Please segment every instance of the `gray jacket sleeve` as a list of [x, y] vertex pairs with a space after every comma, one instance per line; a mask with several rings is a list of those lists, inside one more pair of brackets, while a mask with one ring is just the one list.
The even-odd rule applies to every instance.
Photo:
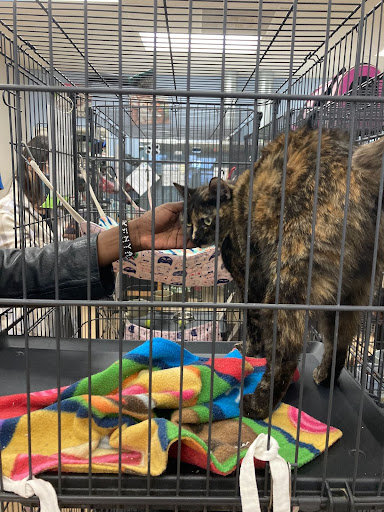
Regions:
[[[88, 276], [90, 271], [91, 299], [97, 299], [112, 295], [114, 288], [114, 274], [111, 266], [100, 269], [98, 265], [97, 252], [97, 235], [90, 235], [90, 252], [88, 250], [86, 237], [81, 237], [73, 241], [66, 241], [58, 243], [58, 259], [56, 263], [54, 243], [47, 245], [42, 248], [25, 248], [25, 273], [27, 298], [34, 299], [55, 299], [55, 272], [57, 268], [58, 276], [59, 299], [65, 300], [70, 299], [79, 300], [88, 298], [87, 291]], [[0, 249], [0, 298], [23, 298], [23, 257], [21, 249]]]

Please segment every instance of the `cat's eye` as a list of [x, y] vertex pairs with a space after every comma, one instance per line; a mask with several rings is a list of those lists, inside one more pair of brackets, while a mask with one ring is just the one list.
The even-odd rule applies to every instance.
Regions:
[[192, 227], [192, 223], [187, 223], [187, 227]]
[[212, 219], [210, 218], [205, 218], [204, 221], [204, 223], [208, 226], [212, 224]]

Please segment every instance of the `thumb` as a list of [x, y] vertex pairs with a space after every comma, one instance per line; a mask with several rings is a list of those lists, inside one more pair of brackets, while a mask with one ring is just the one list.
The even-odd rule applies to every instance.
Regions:
[[181, 213], [183, 209], [184, 203], [184, 202], [180, 201], [182, 202], [167, 203], [169, 204], [163, 205], [167, 207], [168, 211], [169, 211], [175, 214]]

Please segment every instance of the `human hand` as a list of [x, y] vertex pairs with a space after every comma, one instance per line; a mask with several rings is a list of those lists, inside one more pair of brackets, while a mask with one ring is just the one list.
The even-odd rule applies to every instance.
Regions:
[[[154, 214], [154, 249], [172, 249], [183, 248], [183, 239], [184, 235], [182, 226], [180, 222], [180, 214], [183, 210], [184, 202], [178, 202], [174, 203], [166, 203], [156, 208]], [[152, 211], [149, 211], [140, 217], [129, 222], [128, 227], [133, 250], [138, 251], [152, 249]], [[186, 248], [191, 248], [195, 246], [188, 238]]]
[[[180, 220], [180, 213], [182, 212], [184, 203], [179, 201], [178, 203], [167, 203], [160, 206], [155, 209], [154, 229], [155, 234], [154, 243], [154, 249], [172, 249], [183, 248], [183, 230]], [[133, 252], [152, 249], [152, 211], [149, 211], [140, 217], [128, 222], [128, 228]], [[97, 241], [98, 253], [98, 260], [100, 267], [106, 266], [119, 259], [120, 251], [120, 227], [114, 227], [99, 233]], [[191, 249], [195, 245], [188, 239], [186, 247]]]

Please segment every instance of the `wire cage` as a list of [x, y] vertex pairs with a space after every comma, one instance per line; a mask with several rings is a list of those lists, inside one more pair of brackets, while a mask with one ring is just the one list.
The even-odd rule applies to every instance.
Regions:
[[[45, 147], [41, 147], [40, 138], [47, 147], [52, 147], [52, 137], [56, 138], [55, 169], [55, 184], [65, 197], [75, 198], [75, 181], [71, 170], [73, 158], [72, 129], [72, 116], [67, 114], [73, 111], [73, 103], [70, 97], [57, 93], [52, 99], [49, 94], [26, 91], [20, 99], [20, 108], [22, 119], [21, 137], [24, 142], [28, 142], [41, 159], [47, 158], [47, 162], [38, 162], [42, 166], [46, 165], [47, 173], [52, 166], [52, 151], [43, 157]], [[53, 242], [55, 236], [60, 240], [71, 237], [68, 229], [71, 220], [66, 211], [61, 208], [58, 203], [57, 208], [53, 208], [53, 193], [46, 194], [36, 209], [32, 204], [32, 198], [21, 197], [15, 155], [13, 150], [9, 152], [12, 187], [2, 201], [3, 225], [1, 244], [3, 248], [41, 246]], [[42, 336], [55, 336], [55, 308], [27, 309], [27, 326], [21, 308], [9, 309], [2, 316], [2, 329], [9, 330], [11, 334], [21, 335], [27, 330], [33, 335]], [[48, 71], [30, 55], [22, 51], [22, 60], [18, 69], [20, 83], [32, 85], [48, 83]], [[3, 91], [3, 104], [8, 108], [9, 143], [14, 149], [17, 144], [16, 113], [17, 107], [14, 93], [10, 91]], [[1, 38], [1, 46], [4, 59], [1, 69], [7, 82], [13, 84], [15, 71], [12, 55], [13, 42], [2, 33]], [[67, 307], [56, 310], [62, 328], [62, 332], [67, 336], [73, 335], [77, 314], [76, 309]], [[56, 115], [54, 129], [51, 125], [51, 112], [54, 108]], [[8, 228], [7, 218], [14, 220], [12, 228]], [[56, 79], [56, 83], [61, 85], [60, 81]]]
[[[186, 180], [195, 186], [200, 186], [218, 174], [218, 141], [211, 137], [219, 123], [220, 107], [198, 104], [189, 108], [191, 155], [185, 155], [185, 129], [186, 107], [179, 102], [158, 101], [156, 105], [158, 114], [161, 118], [158, 125], [154, 150], [156, 154], [155, 182], [152, 187], [152, 116], [151, 105], [146, 98], [140, 102], [135, 98], [128, 98], [122, 107], [124, 112], [123, 123], [119, 125], [119, 105], [117, 101], [95, 98], [94, 105], [89, 107], [87, 118], [91, 142], [89, 176], [96, 197], [107, 216], [118, 220], [120, 215], [120, 201], [122, 201], [124, 214], [132, 220], [153, 205], [178, 200], [178, 194], [173, 185], [174, 180], [183, 184]], [[151, 314], [148, 308], [128, 307], [124, 315], [126, 339], [145, 341], [150, 333], [147, 325], [151, 322]], [[180, 320], [181, 308], [160, 308], [156, 310], [153, 326], [155, 333], [173, 340], [181, 339]], [[213, 308], [205, 310], [190, 307], [187, 312], [189, 318], [185, 325], [189, 332], [197, 339], [211, 341], [213, 322]], [[150, 294], [151, 284], [149, 279], [136, 279], [134, 274], [125, 274], [123, 278], [123, 300], [146, 300]], [[119, 311], [97, 309], [91, 321], [100, 324], [102, 318], [107, 319], [104, 326], [94, 326], [102, 338], [118, 338]], [[155, 283], [155, 300], [180, 300], [182, 293], [181, 279], [174, 279], [174, 284]], [[213, 286], [188, 286], [185, 298], [188, 302], [211, 302], [213, 298]], [[77, 157], [83, 165], [86, 157], [85, 136], [85, 118], [80, 117], [76, 125]], [[227, 314], [223, 309], [216, 324], [221, 339], [226, 339], [235, 326], [227, 322]], [[225, 302], [234, 298], [233, 286], [227, 285], [218, 290], [218, 301]], [[246, 119], [251, 113], [249, 106], [236, 108], [236, 119]], [[119, 141], [124, 147], [123, 169], [120, 175], [118, 153]], [[228, 144], [220, 173], [229, 173], [229, 164]], [[80, 210], [86, 212], [86, 190], [83, 186], [79, 202]], [[92, 204], [90, 220], [97, 222], [98, 211]], [[228, 125], [228, 132], [233, 131], [233, 126]], [[189, 159], [189, 166], [185, 166], [185, 159]], [[87, 320], [81, 325], [86, 329]]]
[[[262, 432], [277, 439], [290, 465], [290, 502], [295, 511], [345, 510], [384, 511], [384, 345], [382, 288], [375, 290], [375, 300], [358, 307], [362, 320], [351, 345], [338, 383], [325, 389], [314, 384], [312, 374], [322, 357], [324, 333], [309, 313], [323, 307], [337, 318], [350, 305], [305, 303], [293, 296], [290, 304], [280, 303], [278, 295], [271, 307], [277, 332], [278, 311], [301, 309], [308, 312], [302, 353], [298, 366], [299, 380], [294, 379], [283, 399], [284, 421], [273, 424], [271, 403], [268, 417], [251, 428], [248, 418], [242, 420], [247, 361], [238, 352], [239, 374], [233, 387], [215, 396], [217, 381], [224, 373], [226, 358], [239, 342], [246, 343], [251, 311], [266, 309], [238, 291], [215, 247], [189, 254], [185, 248], [171, 254], [154, 250], [154, 220], [152, 216], [152, 250], [141, 253], [133, 263], [122, 259], [114, 265], [116, 284], [113, 299], [91, 300], [31, 299], [24, 293], [21, 299], [0, 298], [0, 510], [38, 510], [38, 500], [6, 492], [4, 476], [16, 480], [38, 474], [54, 486], [62, 510], [240, 511], [240, 461], [252, 440]], [[0, 214], [11, 226], [9, 236], [0, 224], [0, 248], [20, 248], [23, 259], [30, 246], [43, 246], [84, 236], [89, 242], [91, 230], [104, 229], [109, 223], [135, 220], [159, 205], [181, 199], [173, 182], [193, 188], [208, 184], [213, 177], [223, 178], [234, 188], [244, 172], [252, 168], [269, 142], [309, 123], [313, 128], [347, 130], [352, 147], [377, 141], [384, 133], [384, 2], [347, 0], [277, 2], [229, 0], [164, 0], [160, 2], [121, 0], [17, 0], [1, 2], [0, 67], [3, 165], [0, 169], [4, 190], [0, 191]], [[47, 139], [47, 159], [37, 162], [52, 184], [53, 192], [44, 191], [44, 201], [32, 202], [23, 183], [30, 170], [22, 155], [36, 136]], [[204, 420], [183, 421], [185, 393], [190, 391], [185, 381], [197, 356], [201, 368], [215, 368], [204, 381], [205, 400], [197, 405]], [[176, 397], [172, 411], [147, 405], [157, 403], [159, 371], [176, 369], [157, 357], [164, 338], [179, 355], [178, 374], [168, 384]], [[126, 365], [149, 360], [139, 368], [148, 379], [146, 393], [140, 380], [133, 396], [145, 393], [146, 414], [124, 408], [128, 384], [139, 376], [129, 373]], [[269, 465], [256, 468], [261, 510], [269, 510], [273, 484]], [[9, 447], [23, 426], [24, 449], [10, 468]], [[222, 414], [218, 400], [229, 398], [239, 413], [228, 417]], [[62, 204], [59, 193], [84, 221], [79, 224]], [[249, 243], [244, 274], [250, 280]], [[202, 258], [211, 253], [195, 270], [191, 258]], [[100, 378], [114, 374], [111, 389]], [[197, 273], [190, 285], [187, 266]], [[311, 440], [323, 435], [321, 447]], [[162, 274], [156, 262], [169, 266]], [[152, 432], [163, 424], [162, 436]], [[53, 279], [59, 282], [57, 263]], [[78, 385], [78, 395], [68, 395]]]

